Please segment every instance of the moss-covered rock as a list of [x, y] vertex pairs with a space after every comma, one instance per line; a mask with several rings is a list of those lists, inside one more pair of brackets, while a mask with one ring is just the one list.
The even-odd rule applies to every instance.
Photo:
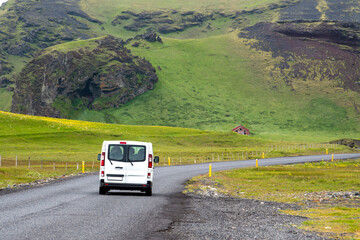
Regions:
[[66, 105], [72, 105], [77, 108], [86, 108], [96, 110], [100, 110], [112, 107], [118, 107], [150, 89], [153, 89], [154, 85], [158, 80], [155, 69], [148, 61], [142, 58], [132, 55], [128, 49], [123, 46], [124, 42], [120, 39], [110, 36], [84, 41], [77, 43], [68, 43], [46, 49], [42, 51], [28, 64], [24, 68], [16, 80], [16, 89], [13, 96], [12, 112], [55, 117], [66, 117]]

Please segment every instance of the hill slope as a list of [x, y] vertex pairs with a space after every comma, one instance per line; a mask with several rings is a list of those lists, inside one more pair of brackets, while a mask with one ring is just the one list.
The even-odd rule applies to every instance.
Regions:
[[[42, 11], [54, 8], [50, 1], [44, 6], [45, 1], [23, 3], [10, 0], [8, 5], [0, 14], [2, 21], [12, 27], [2, 30], [2, 35], [11, 34], [14, 40], [21, 39], [22, 34], [36, 33], [36, 44], [27, 41], [35, 38], [23, 38], [24, 43], [16, 49], [22, 49], [22, 55], [16, 56], [5, 50], [2, 60], [3, 69], [10, 69], [5, 76], [11, 80], [10, 72], [20, 72], [25, 62], [29, 61], [35, 50], [51, 45], [82, 38], [111, 34], [125, 39], [150, 30], [161, 32], [164, 40], [164, 44], [133, 40], [128, 45], [133, 54], [145, 57], [156, 67], [159, 80], [154, 90], [136, 98], [122, 107], [99, 111], [82, 109], [65, 112], [66, 116], [77, 119], [118, 123], [177, 126], [223, 131], [227, 131], [239, 124], [243, 124], [256, 134], [273, 137], [288, 135], [310, 136], [319, 135], [331, 138], [342, 136], [355, 137], [360, 130], [359, 95], [358, 90], [357, 72], [350, 76], [350, 85], [333, 85], [329, 76], [337, 76], [338, 81], [346, 82], [342, 75], [351, 69], [348, 65], [350, 61], [342, 63], [341, 59], [326, 68], [312, 68], [313, 74], [303, 74], [304, 69], [318, 64], [334, 56], [300, 56], [289, 59], [283, 54], [274, 54], [274, 49], [261, 47], [253, 48], [260, 45], [272, 45], [272, 40], [261, 38], [256, 32], [256, 27], [249, 27], [260, 21], [274, 22], [278, 20], [289, 21], [298, 27], [307, 26], [317, 32], [316, 27], [324, 21], [336, 26], [338, 20], [359, 21], [359, 3], [355, 1], [342, 2], [337, 0], [311, 1], [307, 0], [291, 1], [268, 0], [264, 1], [248, 1], [229, 0], [225, 2], [213, 1], [167, 1], [157, 0], [147, 1], [81, 0], [67, 0], [69, 8], [62, 6], [62, 14], [46, 31], [55, 31], [59, 27], [63, 33], [72, 33], [71, 38], [54, 38], [58, 41], [45, 41], [51, 34], [44, 34], [34, 18], [27, 17], [28, 25], [11, 20], [19, 13], [26, 17], [31, 9], [32, 16], [49, 18]], [[326, 46], [339, 49], [344, 53], [350, 52], [357, 59], [357, 46], [351, 46], [337, 42], [332, 42]], [[325, 41], [303, 36], [300, 41], [316, 41], [320, 44]], [[351, 36], [359, 36], [357, 30], [347, 28], [347, 33], [353, 32]], [[9, 93], [3, 90], [0, 93], [3, 99], [9, 99]], [[2, 109], [10, 107], [6, 100], [0, 101]], [[319, 81], [312, 81], [314, 74], [321, 77]], [[238, 36], [240, 30], [248, 34]], [[286, 32], [279, 33], [286, 38]], [[282, 52], [294, 50], [290, 48]], [[6, 85], [12, 87], [13, 82]], [[342, 73], [337, 75], [332, 72]]]
[[4, 164], [5, 160], [10, 159], [14, 160], [17, 155], [21, 161], [30, 157], [34, 160], [79, 161], [94, 161], [101, 148], [101, 145], [104, 140], [130, 140], [150, 142], [154, 143], [154, 153], [163, 157], [173, 156], [192, 157], [198, 155], [203, 157], [212, 155], [210, 153], [222, 153], [226, 151], [231, 151], [258, 150], [269, 142], [256, 138], [251, 138], [231, 132], [226, 133], [191, 129], [151, 126], [132, 126], [98, 123], [22, 115], [5, 112], [0, 112], [0, 154]]
[[225, 131], [229, 130], [241, 123], [246, 126], [255, 134], [270, 135], [284, 134], [288, 132], [294, 136], [298, 132], [331, 132], [335, 135], [342, 134], [355, 135], [359, 128], [358, 114], [354, 108], [353, 101], [359, 104], [356, 92], [337, 88], [333, 90], [340, 94], [334, 95], [332, 89], [325, 93], [320, 82], [316, 87], [297, 95], [281, 78], [274, 82], [270, 75], [273, 66], [281, 62], [281, 58], [272, 58], [270, 53], [263, 51], [255, 51], [246, 46], [246, 39], [239, 39], [235, 33], [206, 39], [188, 40], [163, 39], [164, 44], [142, 42], [142, 47], [132, 48], [132, 52], [146, 57], [155, 66], [160, 66], [161, 70], [157, 72], [159, 80], [153, 92], [137, 97], [133, 101], [118, 109], [112, 109], [100, 112], [86, 111], [74, 116], [79, 119], [95, 119], [99, 121], [111, 121], [129, 124], [142, 124], [178, 126]]

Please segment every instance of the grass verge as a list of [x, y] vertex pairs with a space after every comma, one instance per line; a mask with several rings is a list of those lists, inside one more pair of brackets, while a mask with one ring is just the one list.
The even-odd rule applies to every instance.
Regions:
[[281, 166], [274, 166], [255, 168], [248, 168], [216, 172], [211, 179], [204, 175], [193, 178], [188, 186], [186, 191], [201, 191], [201, 189], [208, 189], [209, 185], [220, 193], [236, 197], [256, 199], [268, 201], [276, 201], [280, 202], [293, 203], [303, 206], [302, 210], [288, 210], [283, 213], [304, 216], [310, 218], [299, 227], [303, 229], [323, 233], [327, 236], [354, 239], [360, 239], [360, 195], [359, 191], [360, 187], [360, 159], [357, 160], [352, 160], [329, 162], [320, 162]]
[[61, 169], [54, 170], [44, 169], [33, 169], [9, 167], [0, 168], [0, 188], [13, 188], [21, 184], [34, 182], [41, 180], [48, 179], [52, 180], [74, 174], [77, 174], [79, 170], [75, 168], [67, 170]]

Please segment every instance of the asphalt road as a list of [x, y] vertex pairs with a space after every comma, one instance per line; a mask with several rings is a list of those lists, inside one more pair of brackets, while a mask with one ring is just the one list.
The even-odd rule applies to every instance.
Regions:
[[[153, 197], [147, 197], [139, 192], [111, 192], [107, 195], [98, 195], [98, 175], [90, 175], [63, 181], [36, 188], [0, 195], [0, 239], [108, 239], [147, 239], [149, 234], [163, 229], [167, 229], [172, 220], [162, 218], [160, 212], [171, 211], [168, 200], [171, 195], [181, 192], [185, 181], [194, 176], [208, 172], [208, 164], [180, 166], [160, 167], [155, 168], [153, 193]], [[259, 160], [259, 166], [298, 163], [331, 159], [331, 155], [319, 155], [317, 156], [309, 156], [263, 159]], [[255, 160], [224, 162], [212, 163], [213, 171], [254, 166]], [[360, 158], [360, 154], [336, 154], [334, 159]]]

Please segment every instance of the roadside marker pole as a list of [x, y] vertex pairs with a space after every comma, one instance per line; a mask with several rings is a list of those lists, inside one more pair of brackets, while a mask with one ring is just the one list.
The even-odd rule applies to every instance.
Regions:
[[30, 160], [30, 156], [29, 159], [29, 163], [28, 167], [30, 170], [31, 165]]
[[326, 154], [328, 154], [328, 149], [326, 149]]
[[262, 157], [264, 160], [265, 157], [264, 152], [262, 152]]
[[85, 163], [86, 162], [82, 161], [82, 173], [86, 172], [85, 171]]
[[256, 159], [256, 168], [258, 168], [258, 159]]
[[331, 160], [333, 163], [334, 159], [334, 154], [332, 154], [332, 160]]
[[209, 164], [209, 177], [211, 177], [212, 173], [212, 166], [213, 165]]
[[169, 156], [168, 158], [168, 164], [170, 167], [171, 164], [171, 160]]
[[17, 167], [18, 163], [18, 156], [16, 154], [16, 160], [15, 167]]

